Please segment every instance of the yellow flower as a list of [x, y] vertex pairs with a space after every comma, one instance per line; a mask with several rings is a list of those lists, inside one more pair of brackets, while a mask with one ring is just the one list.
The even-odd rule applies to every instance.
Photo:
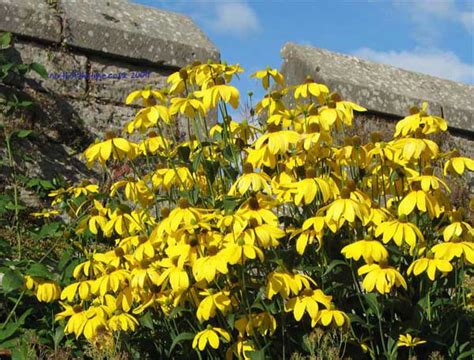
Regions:
[[286, 109], [284, 110], [280, 110], [273, 114], [267, 119], [267, 123], [270, 124], [277, 126], [281, 125], [283, 128], [287, 128], [301, 120], [299, 120], [302, 115], [300, 111], [291, 109], [290, 110]]
[[323, 84], [316, 83], [312, 78], [308, 77], [304, 83], [299, 85], [295, 87], [294, 98], [297, 99], [300, 97], [306, 98], [311, 95], [317, 98], [322, 103], [325, 96], [329, 95], [329, 89]]
[[226, 352], [226, 360], [230, 360], [234, 359], [234, 354], [238, 354], [238, 359], [251, 360], [251, 354], [256, 351], [256, 348], [252, 341], [241, 337], [239, 337], [236, 343], [231, 346]]
[[[231, 133], [233, 138], [242, 140], [246, 143], [252, 138], [254, 138], [255, 134], [259, 129], [255, 127], [250, 125], [248, 121], [245, 118], [241, 123], [231, 120], [229, 126], [230, 133]], [[210, 133], [211, 137], [215, 137], [216, 134], [222, 134], [223, 129], [221, 124], [216, 124], [210, 129]]]
[[136, 115], [134, 119], [126, 125], [126, 129], [129, 134], [132, 134], [137, 128], [141, 133], [145, 132], [148, 128], [152, 127], [158, 124], [158, 120], [161, 119], [164, 123], [169, 124], [171, 123], [171, 115], [170, 111], [167, 106], [159, 105], [155, 105], [140, 110]]
[[332, 297], [326, 295], [319, 289], [313, 290], [309, 289], [305, 289], [297, 296], [289, 299], [285, 304], [285, 311], [288, 312], [293, 311], [293, 314], [296, 321], [300, 321], [306, 311], [312, 320], [317, 318], [319, 311], [319, 307], [318, 303], [323, 305], [327, 308], [330, 308]]
[[312, 123], [314, 124], [310, 124], [307, 130], [307, 133], [302, 135], [303, 143], [303, 148], [307, 151], [313, 151], [320, 146], [324, 146], [324, 143], [331, 144], [332, 142], [332, 138], [329, 133], [324, 130], [320, 129], [319, 125]]
[[154, 285], [160, 285], [160, 275], [155, 266], [151, 266], [150, 262], [147, 260], [141, 260], [137, 265], [139, 266], [134, 266], [131, 271], [130, 278], [131, 276], [130, 286], [134, 289], [142, 289], [149, 286]]
[[73, 186], [69, 187], [66, 191], [73, 194], [73, 197], [77, 198], [78, 197], [82, 195], [87, 195], [93, 193], [98, 193], [99, 191], [99, 186], [95, 184], [91, 184], [88, 180], [82, 182], [79, 186]]
[[250, 148], [245, 149], [248, 153], [247, 162], [252, 164], [254, 168], [258, 168], [262, 167], [262, 165], [266, 166], [270, 168], [275, 168], [277, 163], [275, 154], [270, 151], [267, 143], [258, 149], [254, 149]]
[[268, 150], [272, 155], [281, 154], [285, 154], [290, 148], [292, 146], [296, 145], [300, 139], [300, 135], [296, 132], [288, 130], [279, 130], [274, 125], [270, 125], [267, 133], [258, 138], [254, 145], [257, 150], [263, 147], [268, 144]]
[[49, 209], [43, 209], [39, 212], [32, 212], [30, 215], [37, 218], [49, 218], [58, 216], [61, 213], [57, 210]]
[[163, 137], [159, 135], [154, 132], [149, 132], [148, 137], [139, 144], [139, 149], [140, 153], [145, 154], [157, 154], [163, 152], [171, 147], [171, 142]]
[[399, 216], [407, 216], [411, 214], [416, 207], [420, 212], [428, 212], [431, 218], [438, 217], [442, 211], [435, 197], [428, 193], [422, 190], [417, 190], [418, 186], [412, 186], [413, 190], [406, 195], [399, 204], [398, 211]]
[[406, 274], [410, 275], [412, 272], [416, 276], [420, 275], [421, 273], [426, 272], [430, 280], [433, 281], [435, 280], [436, 269], [445, 274], [453, 270], [453, 266], [451, 265], [449, 261], [440, 259], [422, 258], [414, 261], [409, 267]]
[[325, 220], [329, 228], [335, 233], [345, 222], [354, 223], [357, 217], [364, 224], [368, 219], [370, 214], [369, 209], [365, 203], [350, 198], [350, 189], [344, 188], [341, 192], [341, 197], [321, 209], [326, 211]]
[[90, 146], [85, 150], [84, 154], [87, 160], [87, 164], [90, 168], [94, 161], [99, 161], [103, 165], [105, 165], [106, 161], [111, 157], [118, 160], [122, 160], [126, 158], [133, 159], [136, 154], [136, 149], [137, 145], [123, 138], [116, 137], [112, 134], [108, 134], [105, 141], [96, 143]]
[[421, 127], [423, 134], [428, 134], [435, 133], [441, 131], [446, 131], [448, 127], [446, 121], [440, 117], [435, 116], [426, 114], [428, 104], [425, 102], [423, 102], [421, 111], [417, 106], [410, 108], [410, 115], [399, 121], [396, 126], [396, 131], [394, 137], [405, 136], [413, 134]]
[[65, 334], [75, 334], [77, 339], [83, 332], [87, 319], [82, 307], [77, 305], [75, 307], [59, 302], [64, 309], [65, 310], [55, 315], [55, 320], [58, 321], [63, 320], [69, 317], [69, 319], [64, 329]]
[[95, 280], [91, 289], [93, 294], [99, 294], [103, 296], [110, 291], [117, 292], [121, 286], [127, 284], [130, 277], [129, 270], [118, 269], [113, 271], [112, 271], [103, 275]]
[[269, 176], [263, 172], [258, 173], [254, 172], [252, 164], [246, 162], [243, 166], [243, 170], [244, 174], [239, 177], [232, 186], [229, 191], [229, 195], [233, 196], [237, 194], [243, 195], [249, 190], [256, 192], [263, 190], [269, 195], [272, 193], [271, 188], [269, 184], [271, 180]]
[[212, 348], [216, 349], [220, 346], [219, 337], [223, 338], [226, 342], [230, 342], [230, 337], [229, 333], [225, 330], [217, 327], [208, 326], [208, 328], [196, 334], [193, 340], [192, 345], [193, 349], [197, 348], [201, 351], [204, 350], [208, 343]]
[[348, 101], [341, 101], [340, 97], [337, 93], [333, 93], [326, 106], [322, 106], [318, 109], [319, 113], [319, 123], [323, 129], [327, 131], [331, 129], [335, 124], [337, 129], [341, 129], [343, 125], [352, 126], [353, 116], [353, 112], [354, 110], [362, 112], [367, 110], [366, 109], [352, 102]]
[[191, 94], [186, 98], [172, 98], [171, 101], [170, 113], [173, 115], [180, 113], [194, 119], [199, 116], [204, 116], [206, 112], [206, 107], [201, 101], [197, 99]]
[[443, 237], [445, 242], [452, 241], [463, 240], [461, 241], [471, 242], [474, 234], [474, 230], [469, 223], [462, 221], [462, 213], [461, 209], [456, 211], [453, 211], [452, 216], [452, 223], [444, 228], [443, 233]]
[[266, 296], [268, 299], [272, 299], [274, 295], [278, 293], [283, 299], [288, 298], [290, 294], [297, 295], [303, 288], [310, 289], [310, 284], [316, 285], [316, 283], [308, 276], [301, 274], [293, 274], [286, 272], [273, 272], [268, 275], [267, 279], [266, 290]]
[[221, 291], [214, 293], [210, 289], [200, 292], [200, 295], [206, 296], [199, 304], [196, 315], [199, 321], [202, 322], [216, 316], [216, 310], [218, 310], [225, 315], [227, 311], [231, 308], [231, 300], [229, 297], [230, 291]]
[[264, 223], [271, 224], [277, 226], [278, 224], [278, 219], [274, 212], [271, 210], [273, 206], [273, 199], [258, 192], [257, 196], [253, 196], [251, 197], [241, 205], [237, 211], [237, 215], [241, 216], [243, 219], [248, 220], [255, 219], [259, 225], [260, 224]]
[[449, 192], [450, 191], [448, 186], [445, 182], [433, 175], [433, 169], [428, 167], [423, 170], [423, 175], [413, 177], [408, 179], [409, 183], [418, 183], [422, 190], [427, 193], [431, 190], [437, 190], [443, 185], [445, 189]]
[[259, 246], [261, 246], [264, 248], [275, 247], [279, 245], [278, 239], [280, 239], [286, 236], [285, 231], [273, 225], [269, 224], [259, 224], [254, 220], [249, 221], [249, 226], [247, 230], [245, 230], [243, 234], [245, 239], [247, 243], [253, 243], [257, 242]]
[[317, 323], [323, 324], [321, 325], [326, 326], [334, 325], [338, 327], [341, 327], [345, 325], [350, 323], [350, 320], [346, 313], [340, 310], [334, 309], [334, 305], [330, 304], [332, 305], [326, 309], [322, 309], [318, 314], [317, 317], [312, 320], [312, 324], [313, 328]]
[[270, 84], [270, 77], [278, 84], [282, 86], [284, 86], [284, 78], [282, 74], [276, 69], [272, 69], [268, 67], [264, 70], [261, 70], [254, 73], [249, 77], [261, 79], [263, 88], [266, 90], [269, 88]]
[[398, 153], [402, 160], [411, 161], [421, 159], [426, 161], [434, 159], [438, 156], [439, 152], [439, 147], [434, 141], [426, 139], [416, 138], [401, 138], [391, 143], [394, 149], [396, 149]]
[[145, 106], [155, 105], [153, 104], [157, 101], [156, 100], [162, 101], [166, 100], [163, 94], [158, 90], [146, 89], [142, 89], [144, 90], [139, 90], [131, 92], [127, 97], [125, 102], [128, 106], [129, 105], [135, 101], [141, 97]]
[[125, 312], [117, 314], [116, 314], [111, 317], [108, 321], [108, 326], [111, 330], [116, 331], [135, 331], [137, 326], [139, 325], [139, 323], [137, 319], [131, 315]]
[[282, 100], [283, 96], [287, 94], [287, 89], [283, 89], [279, 91], [273, 91], [269, 94], [265, 95], [265, 96], [261, 101], [256, 104], [255, 110], [257, 114], [260, 114], [264, 109], [268, 109], [268, 115], [270, 116], [278, 111], [282, 111], [286, 108]]
[[414, 224], [407, 222], [405, 218], [402, 217], [401, 219], [391, 220], [393, 221], [382, 222], [376, 229], [375, 235], [378, 237], [383, 234], [383, 242], [387, 243], [392, 239], [398, 246], [402, 246], [403, 242], [409, 245], [411, 250], [416, 246], [417, 242], [423, 243], [424, 239], [423, 235], [419, 229]]
[[73, 283], [64, 288], [61, 293], [61, 300], [66, 300], [72, 302], [77, 292], [81, 300], [86, 300], [90, 297], [92, 285], [94, 284], [95, 280], [87, 280], [85, 281], [81, 281]]
[[421, 339], [417, 337], [413, 337], [409, 334], [404, 334], [406, 335], [400, 334], [399, 338], [398, 343], [397, 343], [399, 347], [404, 347], [402, 346], [409, 347], [413, 347], [426, 343], [426, 341]]
[[73, 277], [76, 279], [80, 279], [83, 275], [89, 278], [95, 277], [100, 275], [105, 272], [105, 268], [103, 264], [97, 261], [96, 262], [92, 256], [90, 259], [82, 263], [81, 263], [75, 267], [73, 273]]
[[159, 266], [166, 269], [160, 274], [157, 285], [161, 285], [164, 289], [169, 281], [171, 287], [174, 291], [178, 291], [187, 289], [189, 287], [190, 283], [189, 277], [184, 267], [185, 258], [180, 259], [175, 257], [171, 258], [164, 258], [156, 263]]
[[205, 279], [209, 283], [214, 280], [218, 273], [223, 274], [228, 274], [228, 262], [223, 252], [219, 252], [213, 247], [209, 247], [208, 252], [209, 256], [201, 257], [193, 264], [193, 275], [197, 281], [201, 281]]
[[350, 259], [359, 260], [362, 256], [366, 263], [370, 263], [383, 261], [388, 259], [389, 254], [385, 247], [377, 240], [360, 240], [344, 247], [341, 252], [346, 258]]
[[173, 186], [178, 186], [180, 190], [184, 191], [188, 189], [193, 186], [194, 182], [193, 176], [188, 168], [184, 166], [178, 166], [174, 168], [161, 168], [156, 170], [152, 176], [152, 182], [155, 189], [156, 189], [162, 186], [167, 190], [170, 191]]
[[88, 228], [92, 234], [97, 235], [100, 228], [103, 231], [108, 220], [107, 215], [108, 209], [103, 206], [98, 200], [93, 200], [94, 208], [95, 209], [91, 210], [91, 215], [88, 220], [87, 225], [88, 223]]
[[196, 91], [194, 95], [202, 99], [205, 108], [208, 109], [215, 108], [220, 100], [230, 104], [234, 109], [237, 109], [239, 103], [239, 99], [240, 95], [238, 90], [234, 87], [230, 85], [223, 84], [219, 84], [200, 91]]
[[[107, 328], [107, 319], [108, 315], [106, 311], [103, 306], [91, 306], [85, 311], [84, 316], [85, 319], [83, 327], [82, 332], [86, 339], [91, 340], [97, 335], [99, 331], [105, 331]], [[79, 336], [80, 334], [75, 333]]]
[[155, 197], [152, 191], [144, 180], [140, 179], [136, 181], [132, 178], [128, 179], [119, 181], [113, 184], [110, 189], [110, 195], [114, 196], [118, 190], [123, 187], [126, 188], [124, 192], [127, 199], [139, 203], [145, 207], [154, 201]]
[[248, 316], [244, 316], [235, 321], [235, 328], [239, 331], [239, 335], [243, 337], [246, 333], [249, 336], [253, 336], [256, 329], [262, 336], [266, 336], [268, 334], [273, 335], [276, 329], [277, 325], [275, 318], [270, 313], [266, 312], [259, 313], [254, 313], [250, 314], [250, 320]]
[[306, 174], [307, 178], [291, 184], [287, 186], [294, 191], [294, 201], [297, 206], [301, 204], [307, 205], [313, 202], [317, 195], [321, 203], [325, 203], [335, 195], [338, 193], [337, 186], [332, 182], [330, 178], [316, 177], [313, 169], [309, 169]]
[[175, 231], [181, 226], [189, 226], [197, 223], [201, 220], [202, 215], [198, 209], [191, 207], [187, 199], [182, 197], [178, 202], [178, 207], [171, 211], [168, 217], [169, 221], [169, 225], [166, 230], [170, 234]]
[[324, 233], [324, 226], [325, 224], [324, 217], [316, 216], [306, 219], [304, 223], [301, 230], [297, 230], [293, 233], [292, 238], [298, 236], [296, 244], [296, 249], [299, 254], [303, 255], [308, 244], [312, 244], [316, 239], [318, 242], [318, 250], [322, 245], [322, 241]]
[[474, 171], [474, 160], [470, 158], [464, 157], [459, 156], [459, 152], [454, 152], [453, 156], [445, 163], [444, 168], [444, 173], [445, 177], [448, 173], [452, 174], [461, 175], [466, 171], [466, 169], [470, 171]]
[[435, 258], [450, 261], [454, 258], [464, 258], [469, 264], [474, 264], [474, 243], [470, 242], [447, 242], [435, 245], [431, 250], [435, 254]]
[[407, 289], [407, 284], [405, 280], [399, 272], [394, 268], [389, 266], [383, 261], [379, 264], [374, 263], [372, 264], [367, 264], [358, 269], [358, 274], [362, 275], [366, 274], [362, 284], [363, 288], [370, 292], [376, 289], [379, 293], [384, 294], [390, 293], [393, 286], [398, 287], [402, 286], [403, 288]]
[[25, 278], [25, 284], [28, 289], [32, 290], [37, 298], [41, 302], [52, 302], [60, 298], [61, 292], [61, 288], [55, 281], [44, 279], [39, 278], [26, 275]]
[[[242, 264], [248, 259], [255, 259], [258, 257], [260, 261], [264, 262], [264, 254], [262, 250], [258, 247], [254, 245], [252, 239], [240, 237], [235, 242], [231, 241], [222, 252], [222, 255], [225, 256], [229, 264], [233, 265], [238, 264]], [[233, 238], [235, 236], [233, 234], [229, 234], [229, 238]]]

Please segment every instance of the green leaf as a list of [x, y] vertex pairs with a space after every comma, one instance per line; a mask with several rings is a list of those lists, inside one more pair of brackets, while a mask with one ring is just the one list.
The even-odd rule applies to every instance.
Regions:
[[28, 344], [25, 342], [21, 341], [19, 344], [12, 349], [12, 360], [28, 360], [30, 357]]
[[217, 161], [213, 161], [205, 160], [203, 165], [207, 176], [209, 180], [210, 178], [211, 183], [213, 183], [217, 175], [218, 171], [220, 167], [220, 163]]
[[146, 312], [143, 316], [139, 318], [139, 321], [141, 325], [145, 327], [151, 329], [149, 330], [154, 330], [154, 326], [151, 314], [150, 312]]
[[344, 265], [348, 266], [350, 265], [346, 262], [342, 260], [333, 260], [329, 265], [326, 270], [323, 274], [322, 276], [325, 276], [329, 274], [336, 266], [340, 265]]
[[43, 65], [42, 65], [38, 63], [31, 63], [30, 65], [31, 69], [43, 78], [46, 79], [48, 78], [48, 73]]
[[250, 356], [250, 359], [253, 360], [265, 360], [265, 353], [263, 349], [260, 350], [252, 352], [248, 352], [244, 355]]
[[41, 180], [40, 179], [39, 184], [43, 189], [47, 190], [51, 190], [55, 188], [53, 184], [50, 181], [46, 180]]
[[17, 137], [21, 138], [25, 138], [29, 136], [32, 132], [32, 130], [21, 129], [23, 130], [19, 130], [16, 135], [17, 135]]
[[183, 312], [192, 312], [192, 310], [188, 308], [186, 308], [182, 306], [179, 306], [175, 308], [170, 312], [169, 317], [172, 319], [179, 316]]
[[459, 360], [467, 358], [472, 358], [474, 354], [474, 349], [470, 350], [466, 352], [461, 353], [457, 358]]
[[380, 305], [378, 302], [376, 294], [370, 293], [368, 293], [363, 295], [364, 298], [369, 307], [373, 312], [375, 314], [378, 316], [379, 316], [380, 312]]
[[10, 46], [12, 39], [11, 33], [8, 32], [4, 32], [4, 33], [0, 35], [0, 49], [5, 49], [9, 47], [11, 47]]
[[194, 159], [192, 164], [192, 168], [193, 172], [197, 172], [198, 169], [203, 159], [203, 155], [202, 150], [201, 150]]
[[6, 209], [14, 211], [15, 210], [25, 210], [27, 207], [24, 206], [19, 204], [15, 205], [14, 203], [9, 203], [5, 205], [5, 207]]
[[226, 196], [223, 201], [223, 205], [224, 209], [227, 214], [233, 212], [234, 210], [237, 206], [237, 203], [238, 197]]
[[13, 322], [12, 321], [7, 324], [4, 328], [0, 330], [0, 343], [4, 341], [13, 335], [18, 329], [24, 325], [26, 318], [33, 310], [32, 308], [31, 308], [26, 311], [19, 317], [17, 321]]
[[30, 266], [26, 273], [31, 276], [52, 280], [52, 276], [53, 274], [47, 268], [44, 264], [39, 263], [35, 263]]
[[23, 277], [22, 276], [18, 271], [10, 269], [9, 269], [5, 271], [2, 281], [2, 286], [3, 290], [6, 294], [11, 292], [22, 287], [23, 287], [24, 283]]
[[180, 159], [185, 162], [187, 162], [189, 161], [190, 151], [189, 147], [185, 146], [179, 146], [177, 150], [178, 150], [178, 154]]
[[169, 350], [168, 355], [169, 357], [175, 347], [175, 346], [184, 341], [190, 340], [194, 338], [195, 336], [195, 334], [188, 332], [183, 332], [174, 338]]
[[55, 329], [55, 332], [53, 336], [53, 340], [54, 342], [55, 348], [59, 348], [60, 346], [60, 344], [65, 335], [64, 333], [64, 329], [60, 326]]
[[41, 239], [54, 237], [60, 234], [60, 228], [62, 224], [60, 221], [56, 221], [46, 224], [45, 224], [41, 227], [39, 231], [32, 234], [35, 240], [41, 240]]

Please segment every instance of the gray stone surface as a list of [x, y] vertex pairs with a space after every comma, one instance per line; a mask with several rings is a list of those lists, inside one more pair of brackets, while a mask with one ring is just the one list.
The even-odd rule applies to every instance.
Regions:
[[129, 58], [136, 60], [143, 60], [174, 67], [180, 67], [195, 60], [206, 61], [210, 59], [219, 59], [219, 52], [206, 36], [188, 17], [170, 12], [115, 0], [106, 1], [82, 0], [62, 0], [59, 4], [64, 20], [64, 33], [65, 43], [71, 46]]
[[91, 74], [111, 74], [117, 78], [107, 78], [100, 80], [89, 80], [89, 96], [95, 97], [102, 100], [112, 101], [116, 103], [124, 103], [127, 95], [132, 91], [144, 88], [147, 85], [151, 85], [155, 88], [160, 88], [166, 85], [166, 78], [175, 70], [145, 66], [139, 66], [123, 63], [119, 63], [98, 57], [91, 57], [89, 63], [89, 70]]
[[63, 96], [78, 97], [85, 97], [87, 90], [87, 84], [85, 79], [65, 79], [64, 73], [70, 73], [74, 71], [85, 73], [87, 70], [87, 59], [84, 55], [76, 54], [63, 50], [48, 48], [43, 45], [20, 41], [15, 43], [14, 49], [20, 57], [22, 63], [30, 63], [35, 62], [43, 65], [51, 77], [44, 79], [32, 71], [28, 77], [34, 80], [43, 90], [53, 92]]
[[327, 84], [332, 91], [337, 90], [344, 99], [353, 101], [375, 112], [399, 116], [406, 116], [410, 107], [414, 104], [419, 104], [423, 101], [429, 102], [429, 112], [436, 114], [443, 114], [451, 127], [473, 133], [474, 129], [474, 86], [463, 84], [418, 73], [407, 71], [387, 65], [379, 64], [363, 60], [352, 56], [344, 55], [317, 48], [287, 42], [281, 51], [284, 62], [282, 68], [289, 84], [302, 83], [308, 74], [316, 81]]
[[61, 38], [61, 19], [53, 7], [48, 6], [47, 2], [42, 0], [0, 0], [0, 30], [12, 32], [20, 35], [32, 37], [43, 40], [54, 42], [60, 42]]
[[91, 138], [102, 138], [105, 132], [111, 130], [119, 133], [123, 128], [125, 124], [132, 120], [136, 112], [136, 110], [130, 107], [104, 103], [99, 103], [92, 101], [86, 101], [73, 99], [68, 102], [74, 111], [75, 122], [81, 123], [85, 130], [90, 134]]

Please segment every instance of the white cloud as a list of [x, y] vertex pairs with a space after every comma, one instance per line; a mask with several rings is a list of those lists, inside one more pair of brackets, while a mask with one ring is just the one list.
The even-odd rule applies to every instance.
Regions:
[[240, 3], [217, 3], [215, 9], [215, 18], [209, 20], [209, 24], [215, 31], [241, 36], [245, 36], [251, 34], [260, 30], [260, 24], [257, 16], [254, 10], [246, 3], [238, 2]]
[[472, 34], [474, 34], [474, 12], [472, 11], [468, 12], [462, 12], [460, 16], [461, 21], [467, 30]]
[[367, 48], [363, 48], [353, 52], [354, 55], [364, 59], [391, 65], [408, 70], [414, 71], [452, 80], [467, 83], [474, 83], [474, 65], [462, 62], [454, 53], [435, 49], [425, 49], [419, 48], [409, 51], [390, 51], [384, 52]]
[[421, 46], [433, 46], [441, 41], [443, 28], [442, 23], [449, 22], [457, 23], [463, 25], [469, 33], [474, 33], [474, 12], [470, 11], [461, 11], [456, 4], [454, 0], [417, 0], [413, 1], [399, 0], [392, 0], [395, 7], [405, 12], [412, 22], [414, 27], [413, 37]]

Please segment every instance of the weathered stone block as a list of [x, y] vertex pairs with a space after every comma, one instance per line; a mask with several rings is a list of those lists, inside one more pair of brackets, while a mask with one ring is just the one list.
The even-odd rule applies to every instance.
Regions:
[[20, 35], [32, 37], [43, 40], [54, 42], [61, 42], [61, 19], [56, 10], [49, 6], [46, 1], [32, 0], [0, 0], [0, 30], [5, 31], [12, 32]]
[[69, 104], [74, 111], [75, 121], [80, 122], [89, 134], [91, 138], [102, 137], [106, 131], [115, 131], [119, 133], [122, 131], [125, 124], [132, 120], [137, 110], [127, 106], [121, 106], [108, 103], [99, 103], [92, 101], [78, 100], [74, 99], [69, 101]]
[[36, 62], [43, 65], [49, 74], [48, 78], [44, 79], [32, 71], [28, 77], [34, 80], [38, 85], [46, 90], [62, 95], [74, 97], [85, 97], [87, 89], [86, 79], [72, 78], [73, 73], [86, 73], [87, 69], [87, 58], [79, 54], [74, 54], [64, 49], [63, 50], [55, 49], [42, 45], [29, 42], [24, 42], [18, 41], [13, 50], [17, 52], [23, 63], [27, 63]]
[[[97, 74], [97, 79], [93, 78], [89, 80], [89, 95], [104, 100], [109, 100], [118, 103], [124, 103], [127, 95], [132, 91], [144, 88], [148, 84], [156, 88], [166, 86], [166, 78], [175, 70], [134, 65], [123, 63], [112, 62], [112, 61], [97, 57], [90, 57], [89, 70], [91, 75]], [[112, 78], [98, 79], [102, 74], [106, 74]]]
[[180, 67], [196, 60], [206, 61], [210, 59], [219, 59], [219, 52], [204, 34], [195, 25], [188, 17], [167, 11], [117, 1], [69, 0], [62, 0], [60, 4], [65, 22], [64, 34], [66, 43], [72, 46], [136, 60], [144, 60], [169, 66]]
[[339, 54], [325, 50], [291, 43], [287, 43], [282, 50], [284, 61], [282, 69], [289, 84], [301, 83], [309, 74], [316, 81], [327, 84], [331, 89], [339, 92], [343, 98], [353, 101], [375, 112], [399, 116], [406, 116], [410, 107], [414, 104], [424, 101], [429, 102], [429, 112], [436, 114], [444, 114], [451, 127], [473, 133], [474, 129], [474, 86], [459, 83], [422, 74], [399, 69], [392, 66], [374, 63], [351, 56]]

